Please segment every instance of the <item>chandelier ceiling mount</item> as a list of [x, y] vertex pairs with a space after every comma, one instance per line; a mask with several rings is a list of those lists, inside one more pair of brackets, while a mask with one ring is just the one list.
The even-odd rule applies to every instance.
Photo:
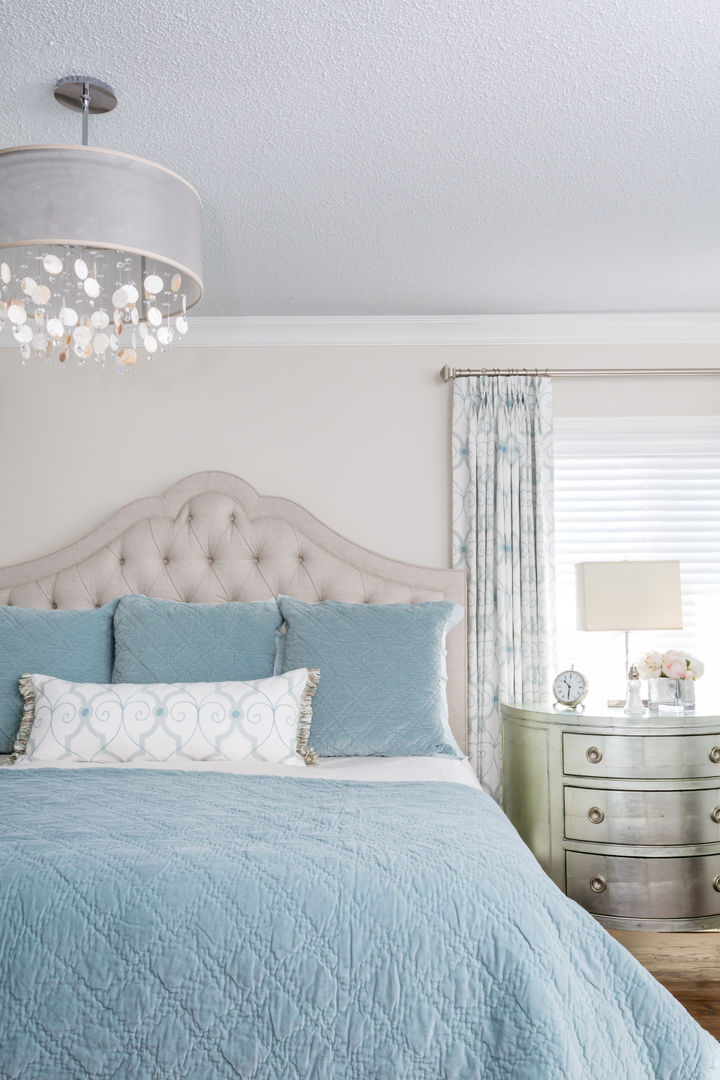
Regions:
[[69, 75], [58, 80], [55, 85], [54, 96], [57, 102], [67, 108], [82, 113], [82, 145], [88, 145], [88, 123], [89, 115], [105, 114], [114, 110], [118, 102], [116, 94], [108, 84], [94, 77], [86, 76]]

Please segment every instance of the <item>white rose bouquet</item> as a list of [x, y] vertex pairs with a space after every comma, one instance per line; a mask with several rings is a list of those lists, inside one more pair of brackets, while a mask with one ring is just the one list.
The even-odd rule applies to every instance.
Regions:
[[662, 653], [655, 651], [646, 652], [635, 664], [641, 678], [646, 679], [664, 678], [673, 679], [690, 679], [694, 680], [700, 678], [704, 672], [704, 663], [692, 655], [680, 650], [668, 650]]

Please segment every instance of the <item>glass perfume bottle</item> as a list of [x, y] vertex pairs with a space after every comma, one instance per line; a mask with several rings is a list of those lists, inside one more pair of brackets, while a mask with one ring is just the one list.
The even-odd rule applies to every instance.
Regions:
[[642, 716], [644, 713], [644, 707], [641, 698], [639, 673], [634, 664], [629, 668], [626, 689], [626, 701], [624, 709], [625, 714], [631, 716]]

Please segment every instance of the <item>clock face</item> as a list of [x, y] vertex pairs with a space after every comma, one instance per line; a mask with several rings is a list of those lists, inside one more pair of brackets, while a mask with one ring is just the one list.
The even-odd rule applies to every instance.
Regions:
[[580, 672], [573, 670], [569, 670], [559, 673], [553, 683], [553, 692], [557, 700], [564, 704], [573, 705], [579, 702], [586, 694], [588, 687], [586, 679]]

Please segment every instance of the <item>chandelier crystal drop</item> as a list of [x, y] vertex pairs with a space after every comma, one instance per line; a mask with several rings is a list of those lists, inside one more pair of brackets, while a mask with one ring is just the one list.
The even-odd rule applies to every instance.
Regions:
[[188, 333], [187, 296], [183, 290], [183, 275], [170, 266], [163, 275], [156, 272], [143, 275], [141, 258], [119, 250], [49, 246], [7, 250], [0, 265], [0, 330], [8, 324], [24, 363], [34, 356], [66, 362], [74, 358], [81, 365], [91, 359], [102, 362], [113, 355], [122, 369], [130, 369], [139, 357], [167, 351], [173, 342]]
[[115, 360], [121, 371], [130, 371], [138, 359], [166, 351], [189, 331], [187, 313], [202, 297], [200, 201], [196, 191], [182, 178], [157, 164], [126, 154], [86, 146], [88, 113], [111, 111], [117, 99], [105, 83], [73, 75], [58, 82], [55, 95], [60, 102], [83, 113], [83, 146], [31, 146], [0, 150], [0, 331], [5, 327], [19, 347], [23, 363], [42, 358], [61, 363]]

